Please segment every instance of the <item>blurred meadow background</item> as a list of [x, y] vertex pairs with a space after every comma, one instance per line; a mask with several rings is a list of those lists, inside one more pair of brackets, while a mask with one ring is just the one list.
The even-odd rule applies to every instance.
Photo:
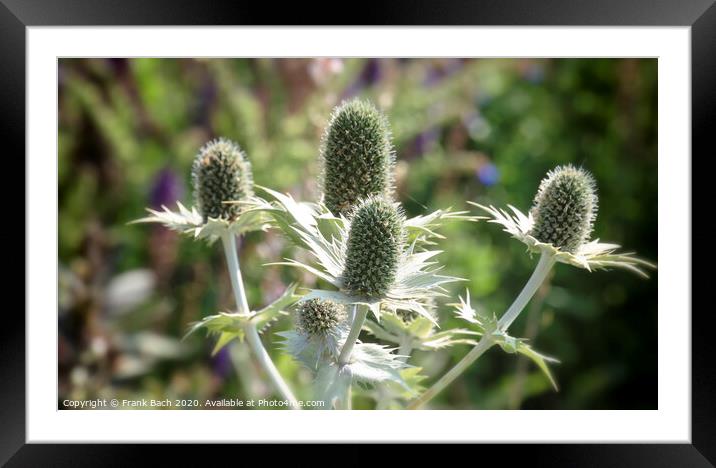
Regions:
[[[320, 137], [334, 105], [354, 96], [372, 99], [387, 115], [395, 137], [397, 194], [409, 217], [442, 208], [468, 209], [467, 200], [504, 206], [509, 203], [527, 211], [542, 176], [556, 164], [573, 163], [594, 172], [601, 202], [593, 237], [620, 244], [648, 259], [657, 260], [657, 60], [645, 59], [142, 59], [59, 59], [59, 308], [59, 399], [121, 398], [255, 399], [273, 396], [244, 345], [237, 342], [211, 357], [212, 342], [199, 334], [181, 340], [192, 322], [232, 307], [231, 288], [221, 248], [187, 239], [156, 225], [127, 225], [145, 214], [145, 207], [175, 206], [175, 200], [191, 205], [190, 165], [201, 144], [220, 135], [238, 142], [250, 156], [256, 183], [292, 194], [297, 200], [318, 201], [317, 181]], [[433, 409], [657, 409], [657, 272], [647, 281], [623, 271], [591, 273], [560, 264], [510, 331], [512, 335], [530, 338], [537, 349], [562, 361], [552, 367], [561, 389], [556, 393], [532, 362], [492, 349], [430, 404]], [[475, 307], [501, 314], [527, 281], [537, 260], [496, 225], [481, 222], [446, 224], [439, 258], [448, 274], [470, 279], [450, 286], [451, 297], [439, 305], [443, 327], [460, 327], [447, 306], [469, 287]], [[294, 248], [274, 230], [247, 235], [239, 245], [249, 303], [255, 308], [274, 300], [293, 280], [310, 287], [316, 279], [286, 267], [264, 265], [294, 254]], [[285, 317], [262, 337], [275, 362], [300, 397], [308, 398], [310, 373], [279, 350], [276, 332], [290, 328], [291, 317]], [[469, 351], [464, 345], [433, 353], [415, 353], [431, 383]], [[356, 399], [355, 408], [372, 408], [368, 397]]]

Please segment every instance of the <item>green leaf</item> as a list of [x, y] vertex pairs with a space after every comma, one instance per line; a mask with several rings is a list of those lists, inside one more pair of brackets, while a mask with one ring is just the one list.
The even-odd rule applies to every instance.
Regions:
[[251, 316], [247, 315], [222, 312], [218, 314], [209, 316], [194, 324], [192, 326], [185, 336], [185, 338], [195, 332], [201, 329], [206, 329], [208, 335], [219, 335], [219, 338], [211, 354], [215, 354], [233, 339], [236, 338], [243, 341], [244, 333], [243, 327], [249, 322]]
[[556, 363], [560, 362], [557, 359], [544, 355], [536, 351], [527, 344], [524, 339], [513, 337], [498, 329], [494, 331], [489, 335], [506, 353], [513, 354], [518, 353], [527, 357], [533, 361], [546, 376], [556, 391], [558, 391], [558, 387], [556, 382], [551, 373], [547, 364], [549, 362]]
[[[375, 322], [367, 319], [364, 323], [363, 329], [367, 331], [373, 335], [377, 338], [381, 340], [397, 344], [401, 343], [400, 342], [400, 338], [392, 334]], [[385, 318], [388, 315], [384, 315], [383, 323], [385, 323]]]
[[244, 334], [243, 330], [235, 332], [221, 332], [217, 341], [212, 351], [212, 356], [216, 355], [219, 351], [231, 341], [237, 337], [242, 342]]
[[559, 362], [556, 359], [542, 355], [523, 342], [519, 341], [516, 350], [519, 353], [531, 359], [547, 377], [552, 385], [555, 391], [559, 390], [558, 386], [549, 369], [547, 362]]
[[381, 319], [380, 325], [384, 327], [386, 331], [392, 334], [399, 335], [407, 332], [408, 327], [402, 319], [392, 312], [382, 314]]
[[298, 284], [294, 283], [289, 285], [280, 297], [273, 302], [257, 312], [255, 316], [251, 319], [253, 323], [256, 327], [259, 333], [263, 333], [267, 328], [281, 316], [289, 314], [284, 309], [298, 300], [300, 296], [294, 294]]
[[413, 398], [417, 395], [422, 393], [426, 388], [421, 384], [428, 377], [420, 373], [423, 369], [420, 367], [410, 367], [400, 370], [400, 376], [403, 382], [403, 385], [393, 382], [388, 382], [387, 386], [396, 393], [399, 398], [408, 400]]
[[425, 339], [432, 335], [434, 328], [434, 323], [423, 316], [421, 315], [417, 317], [408, 323], [408, 331], [411, 335], [421, 339]]

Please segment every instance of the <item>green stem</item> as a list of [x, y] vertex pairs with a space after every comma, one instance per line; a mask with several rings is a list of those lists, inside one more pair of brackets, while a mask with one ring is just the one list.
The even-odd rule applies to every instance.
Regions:
[[518, 316], [536, 292], [545, 279], [556, 262], [554, 255], [546, 252], [542, 252], [538, 264], [530, 278], [516, 299], [498, 322], [498, 330], [505, 332]]
[[232, 288], [239, 313], [246, 315], [250, 312], [244, 288], [244, 285], [240, 268], [234, 235], [227, 232], [222, 235], [222, 242], [224, 249], [231, 280]]
[[339, 355], [338, 362], [339, 366], [342, 366], [348, 363], [352, 352], [364, 323], [368, 312], [367, 307], [359, 307], [356, 303], [353, 307], [353, 311], [354, 319], [348, 336]]
[[[516, 319], [542, 283], [549, 273], [556, 260], [552, 254], [542, 251], [539, 262], [529, 280], [513, 303], [497, 323], [497, 331], [504, 332]], [[496, 343], [491, 335], [484, 335], [480, 341], [469, 353], [423, 394], [408, 405], [407, 409], [418, 409], [433, 398], [452, 382], [491, 347]]]
[[398, 358], [403, 362], [407, 362], [413, 350], [413, 337], [408, 333], [401, 333], [399, 348], [397, 354], [402, 357]]
[[[526, 339], [533, 343], [539, 331], [541, 312], [544, 302], [550, 288], [549, 276], [540, 287], [531, 302], [527, 312], [527, 323], [523, 334]], [[509, 393], [508, 401], [509, 409], [519, 409], [523, 396], [524, 385], [527, 374], [529, 358], [521, 355], [518, 360], [517, 367], [512, 387]]]
[[419, 409], [438, 394], [451, 383], [488, 349], [495, 344], [493, 339], [488, 336], [484, 336], [480, 341], [467, 355], [426, 391], [408, 405], [406, 409]]
[[[297, 401], [295, 397], [281, 376], [274, 364], [265, 348], [253, 323], [247, 321], [243, 328], [246, 337], [246, 341], [251, 349], [257, 362], [267, 375], [277, 392], [286, 400], [292, 403]], [[225, 253], [235, 299], [239, 313], [247, 315], [250, 311], [246, 296], [239, 263], [234, 235], [226, 232], [222, 237], [222, 241]], [[296, 405], [291, 403], [290, 408], [295, 409], [301, 409]]]
[[[354, 303], [352, 312], [354, 317], [352, 325], [348, 335], [339, 355], [338, 360], [338, 366], [341, 368], [348, 364], [353, 350], [366, 318], [368, 310], [368, 307], [360, 307]], [[352, 406], [351, 384], [350, 383], [347, 387], [342, 399], [339, 400], [335, 409], [341, 409], [350, 410]]]

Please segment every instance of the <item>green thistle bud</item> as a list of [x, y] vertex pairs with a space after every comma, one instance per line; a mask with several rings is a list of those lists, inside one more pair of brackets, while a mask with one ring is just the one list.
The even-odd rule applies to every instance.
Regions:
[[381, 197], [372, 197], [359, 204], [352, 216], [347, 244], [345, 269], [343, 275], [343, 285], [350, 294], [370, 297], [385, 296], [395, 279], [399, 262], [404, 246], [405, 239], [404, 228], [404, 216], [396, 205]]
[[344, 305], [328, 300], [319, 299], [315, 298], [300, 303], [297, 310], [297, 320], [296, 327], [302, 333], [309, 336], [324, 336], [336, 328], [342, 322], [346, 320], [347, 316]]
[[348, 214], [359, 200], [375, 195], [390, 197], [392, 190], [392, 172], [394, 161], [389, 125], [384, 115], [369, 102], [355, 99], [340, 105], [334, 110], [329, 124], [323, 136], [321, 155], [323, 164], [322, 185], [324, 196], [323, 200], [329, 210], [335, 215]]
[[226, 201], [245, 200], [253, 195], [253, 181], [251, 167], [246, 155], [237, 144], [229, 140], [221, 138], [211, 141], [203, 146], [194, 161], [192, 168], [192, 176], [194, 187], [194, 195], [196, 204], [205, 221], [209, 218], [221, 219], [231, 221], [237, 217], [241, 210], [240, 205], [222, 203]]
[[596, 217], [598, 201], [594, 179], [586, 170], [569, 165], [558, 167], [549, 172], [540, 184], [531, 212], [535, 222], [530, 234], [541, 242], [548, 243], [564, 251], [573, 253], [583, 244], [589, 240]]

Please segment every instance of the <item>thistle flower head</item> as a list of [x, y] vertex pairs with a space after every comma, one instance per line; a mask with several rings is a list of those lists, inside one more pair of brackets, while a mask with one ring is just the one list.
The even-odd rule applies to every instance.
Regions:
[[361, 202], [352, 214], [346, 249], [346, 258], [343, 276], [343, 286], [350, 294], [372, 298], [385, 295], [394, 283], [405, 242], [404, 223], [404, 216], [397, 205], [381, 197], [371, 197]]
[[589, 172], [581, 168], [576, 168], [570, 165], [556, 167], [541, 181], [531, 212], [535, 222], [529, 234], [541, 242], [551, 244], [566, 252], [574, 253], [585, 243], [589, 240], [596, 217], [598, 201], [594, 179]]
[[212, 141], [203, 146], [194, 161], [192, 168], [192, 175], [196, 205], [205, 222], [210, 218], [231, 221], [237, 217], [241, 210], [240, 205], [223, 203], [227, 201], [233, 201], [244, 200], [253, 196], [253, 181], [251, 167], [246, 155], [237, 144], [229, 140], [221, 138]]
[[297, 310], [297, 321], [296, 325], [298, 330], [305, 335], [312, 336], [324, 336], [335, 330], [339, 324], [346, 320], [347, 315], [344, 306], [333, 301], [315, 298], [301, 302]]
[[335, 109], [323, 137], [321, 154], [323, 165], [322, 183], [324, 204], [335, 215], [348, 214], [359, 200], [375, 195], [390, 196], [392, 189], [392, 171], [394, 160], [389, 125], [384, 115], [369, 102], [355, 99], [342, 104]]

